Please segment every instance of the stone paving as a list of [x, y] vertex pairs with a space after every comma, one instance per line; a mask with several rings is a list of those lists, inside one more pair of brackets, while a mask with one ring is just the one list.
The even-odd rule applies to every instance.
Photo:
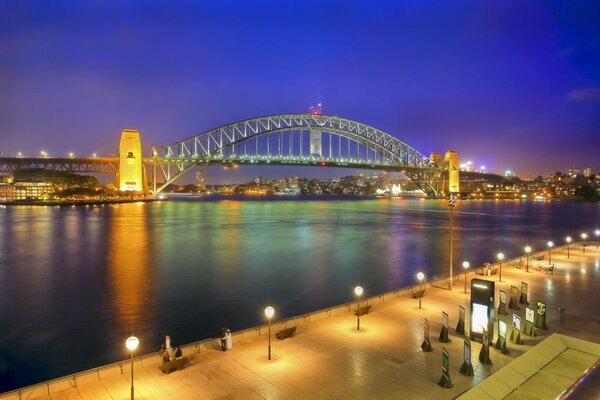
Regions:
[[[371, 298], [372, 311], [361, 318], [361, 330], [356, 331], [356, 316], [346, 308], [336, 313], [316, 315], [308, 322], [304, 318], [296, 319], [297, 331], [295, 336], [282, 341], [272, 338], [272, 360], [267, 360], [267, 339], [265, 330], [261, 328], [261, 334], [236, 335], [232, 351], [222, 352], [215, 346], [202, 347], [197, 353], [190, 348], [183, 349], [191, 363], [184, 369], [165, 376], [160, 370], [158, 356], [135, 362], [135, 399], [300, 399], [454, 399], [554, 332], [600, 343], [600, 252], [593, 243], [583, 255], [581, 246], [571, 245], [569, 260], [565, 248], [552, 250], [552, 259], [556, 267], [554, 275], [534, 269], [547, 264], [547, 258], [540, 261], [530, 256], [530, 273], [518, 268], [518, 260], [503, 264], [502, 282], [498, 282], [498, 274], [488, 278], [496, 281], [496, 290], [501, 289], [510, 294], [510, 285], [520, 287], [521, 280], [529, 283], [531, 308], [537, 299], [547, 302], [549, 331], [538, 330], [538, 337], [523, 337], [525, 345], [508, 344], [508, 355], [491, 348], [489, 353], [494, 365], [480, 365], [477, 357], [482, 345], [473, 341], [472, 361], [475, 373], [473, 377], [461, 376], [458, 370], [463, 361], [463, 337], [454, 333], [460, 304], [468, 310], [468, 295], [463, 292], [463, 276], [456, 278], [453, 290], [428, 286], [420, 310], [417, 301], [406, 294]], [[100, 400], [130, 399], [130, 372], [128, 363], [121, 368], [105, 373], [91, 373], [72, 381], [22, 392], [21, 399]], [[454, 387], [450, 390], [439, 387], [437, 382], [441, 376], [442, 347], [450, 353], [450, 374]], [[421, 352], [424, 316], [431, 321], [431, 339], [434, 352]], [[450, 315], [450, 343], [440, 343], [437, 337], [440, 331], [442, 310]], [[499, 317], [511, 326], [511, 315]], [[281, 324], [273, 323], [273, 334], [282, 328]], [[18, 393], [0, 399], [19, 399]], [[558, 307], [565, 310], [562, 322]], [[517, 313], [524, 319], [524, 306]], [[482, 277], [471, 273], [467, 278]]]

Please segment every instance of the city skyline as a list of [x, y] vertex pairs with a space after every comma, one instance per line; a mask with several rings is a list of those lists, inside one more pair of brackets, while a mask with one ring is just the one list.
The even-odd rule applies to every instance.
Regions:
[[[357, 3], [314, 3], [309, 1], [272, 6], [262, 1], [250, 7], [242, 1], [217, 4], [179, 2], [164, 9], [156, 3], [57, 5], [8, 3], [0, 12], [5, 28], [0, 36], [0, 71], [4, 77], [0, 94], [0, 152], [36, 155], [43, 149], [51, 155], [74, 153], [79, 156], [116, 153], [120, 131], [125, 128], [139, 129], [146, 154], [151, 147], [169, 144], [224, 124], [261, 115], [308, 111], [308, 107], [322, 101], [325, 115], [335, 114], [372, 125], [395, 136], [424, 153], [457, 150], [462, 162], [471, 160], [495, 173], [513, 169], [519, 175], [546, 175], [574, 167], [600, 169], [595, 156], [600, 149], [597, 136], [600, 125], [600, 56], [597, 51], [600, 29], [595, 25], [600, 9], [594, 2], [512, 5], [499, 2], [476, 4], [464, 2], [447, 5], [426, 2], [368, 6]], [[235, 172], [213, 167], [207, 180], [226, 181], [234, 174], [241, 180], [257, 175], [335, 176], [341, 172], [325, 169], [311, 170], [289, 167], [280, 171], [243, 167]]]

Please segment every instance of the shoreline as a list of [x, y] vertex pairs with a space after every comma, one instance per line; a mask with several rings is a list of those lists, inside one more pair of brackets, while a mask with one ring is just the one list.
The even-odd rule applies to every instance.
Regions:
[[142, 199], [126, 199], [104, 200], [93, 200], [71, 201], [22, 201], [0, 202], [0, 206], [33, 206], [38, 207], [42, 206], [44, 207], [48, 206], [53, 207], [67, 207], [86, 206], [107, 205], [129, 203], [140, 203], [138, 202], [149, 203], [163, 200], [155, 198], [144, 198]]

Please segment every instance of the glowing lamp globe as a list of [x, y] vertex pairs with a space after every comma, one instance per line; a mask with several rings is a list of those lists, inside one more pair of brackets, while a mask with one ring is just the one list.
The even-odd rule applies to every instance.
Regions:
[[502, 261], [504, 258], [504, 254], [502, 253], [498, 253], [497, 256], [498, 260]]
[[422, 272], [418, 272], [417, 275], [417, 279], [420, 281], [422, 281], [424, 277], [424, 273]]
[[547, 245], [549, 248], [553, 247], [554, 243], [552, 241], [548, 241], [547, 244]]
[[356, 286], [354, 290], [354, 292], [356, 295], [356, 296], [360, 297], [363, 293], [363, 288], [360, 286]]
[[464, 261], [462, 264], [462, 265], [464, 269], [468, 269], [470, 265], [471, 264], [467, 261]]
[[264, 312], [267, 318], [270, 319], [272, 318], [275, 312], [274, 308], [270, 306], [266, 308], [265, 308]]
[[136, 350], [139, 344], [139, 339], [133, 335], [126, 340], [125, 344], [128, 350], [133, 352], [134, 351]]

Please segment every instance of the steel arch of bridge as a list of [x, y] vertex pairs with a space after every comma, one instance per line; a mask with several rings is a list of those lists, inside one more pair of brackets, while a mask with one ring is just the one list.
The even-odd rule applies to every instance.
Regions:
[[[378, 129], [365, 124], [335, 116], [316, 115], [305, 113], [278, 115], [249, 119], [222, 126], [167, 146], [153, 148], [153, 169], [154, 191], [160, 192], [194, 166], [212, 164], [245, 164], [306, 165], [377, 169], [406, 171], [408, 176], [419, 183], [430, 181], [434, 173], [441, 172], [442, 167], [435, 164], [427, 157], [401, 140]], [[429, 192], [437, 192], [431, 184], [427, 182]], [[162, 185], [157, 188], [157, 179], [161, 179]]]

